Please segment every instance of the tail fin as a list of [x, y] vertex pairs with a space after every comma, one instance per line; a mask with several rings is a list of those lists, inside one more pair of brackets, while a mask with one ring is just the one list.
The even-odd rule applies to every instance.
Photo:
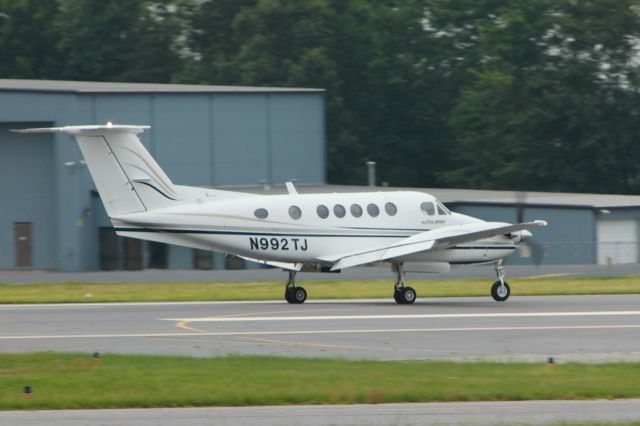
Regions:
[[15, 131], [23, 133], [48, 132], [60, 132], [70, 134], [76, 138], [109, 217], [172, 206], [181, 199], [173, 184], [142, 144], [137, 135], [150, 126], [141, 126], [114, 125], [110, 123], [106, 125], [88, 126], [69, 126], [57, 128], [25, 129]]

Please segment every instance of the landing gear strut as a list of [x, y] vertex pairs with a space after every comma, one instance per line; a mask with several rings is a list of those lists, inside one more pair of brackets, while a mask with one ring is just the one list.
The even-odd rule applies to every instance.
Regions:
[[491, 294], [494, 300], [501, 302], [505, 301], [509, 298], [510, 294], [510, 287], [504, 279], [505, 275], [504, 269], [502, 265], [502, 260], [497, 260], [495, 269], [498, 280], [492, 285], [491, 290]]
[[394, 300], [399, 304], [411, 304], [415, 302], [417, 296], [415, 291], [412, 287], [408, 287], [404, 285], [404, 272], [402, 262], [397, 264], [393, 264], [393, 269], [396, 274], [396, 280], [394, 286]]
[[293, 304], [300, 304], [304, 303], [307, 297], [306, 290], [302, 287], [296, 287], [295, 282], [296, 271], [290, 270], [288, 279], [286, 284], [285, 293], [285, 299], [288, 303]]

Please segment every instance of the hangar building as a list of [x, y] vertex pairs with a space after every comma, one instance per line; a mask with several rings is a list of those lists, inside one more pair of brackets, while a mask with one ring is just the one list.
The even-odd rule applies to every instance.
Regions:
[[210, 253], [115, 237], [75, 141], [63, 134], [16, 134], [8, 131], [13, 128], [40, 127], [107, 123], [151, 125], [151, 129], [142, 134], [141, 139], [173, 181], [179, 184], [203, 186], [236, 185], [283, 182], [290, 179], [305, 183], [325, 183], [324, 91], [320, 89], [274, 88], [20, 80], [0, 80], [0, 269], [48, 269], [70, 271], [109, 269], [220, 267], [221, 257], [213, 258]]

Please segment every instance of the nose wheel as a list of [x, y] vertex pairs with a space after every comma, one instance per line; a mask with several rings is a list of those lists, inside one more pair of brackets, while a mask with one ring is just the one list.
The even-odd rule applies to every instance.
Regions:
[[286, 284], [285, 293], [285, 299], [288, 303], [293, 304], [301, 304], [305, 302], [307, 297], [307, 292], [303, 287], [299, 287], [295, 285], [295, 281], [296, 271], [289, 271], [289, 277]]
[[506, 274], [502, 265], [502, 261], [501, 260], [496, 263], [496, 268], [495, 268], [498, 279], [491, 287], [491, 295], [493, 299], [499, 302], [505, 301], [509, 298], [510, 294], [510, 287], [504, 279]]
[[414, 289], [410, 287], [404, 285], [404, 273], [402, 264], [393, 264], [393, 269], [396, 274], [396, 280], [394, 286], [394, 300], [399, 304], [411, 304], [415, 302], [417, 295]]

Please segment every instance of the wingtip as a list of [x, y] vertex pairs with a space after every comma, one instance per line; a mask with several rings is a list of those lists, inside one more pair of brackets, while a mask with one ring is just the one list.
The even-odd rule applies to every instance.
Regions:
[[535, 220], [537, 221], [533, 221], [538, 224], [538, 226], [544, 227], [548, 226], [548, 222], [544, 220]]

